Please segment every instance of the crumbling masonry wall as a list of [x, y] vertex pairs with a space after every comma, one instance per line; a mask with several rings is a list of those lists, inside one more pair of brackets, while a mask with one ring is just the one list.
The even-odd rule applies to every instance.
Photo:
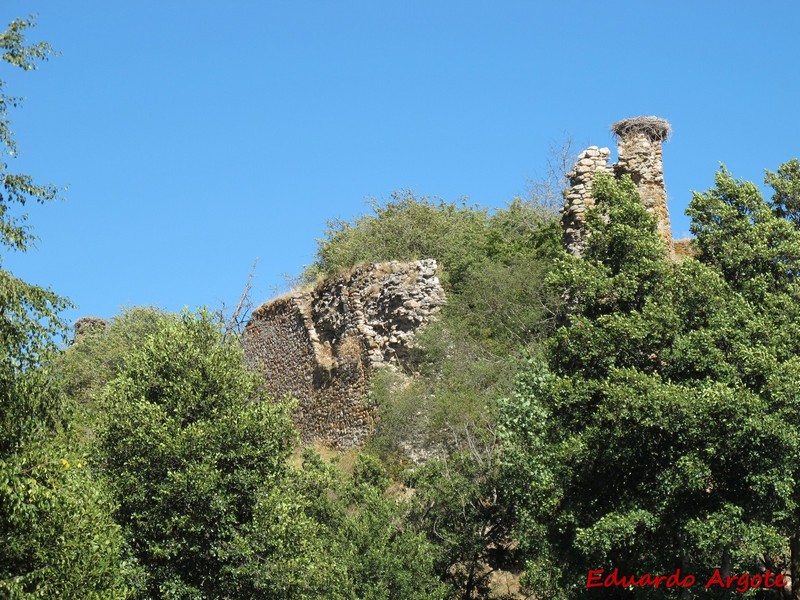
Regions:
[[586, 210], [594, 206], [595, 202], [592, 193], [592, 185], [595, 175], [599, 171], [613, 174], [613, 169], [608, 163], [610, 156], [610, 149], [592, 146], [580, 154], [572, 172], [567, 174], [570, 186], [566, 194], [564, 208], [562, 212], [562, 225], [565, 245], [570, 254], [579, 255], [582, 251], [586, 232], [585, 227], [585, 216]]
[[562, 224], [564, 235], [564, 243], [568, 251], [577, 256], [581, 254], [585, 244], [585, 211], [595, 204], [591, 192], [593, 178], [599, 170], [619, 177], [626, 174], [631, 177], [647, 210], [656, 216], [659, 234], [664, 242], [669, 256], [674, 256], [674, 246], [667, 204], [667, 196], [664, 182], [662, 144], [669, 137], [670, 127], [666, 120], [655, 117], [636, 117], [614, 123], [610, 128], [617, 138], [618, 162], [612, 165], [607, 164], [611, 153], [608, 148], [591, 147], [580, 154], [572, 172], [567, 174], [570, 181], [570, 187], [565, 196], [565, 203], [562, 213]]
[[436, 273], [436, 261], [429, 259], [406, 263], [394, 262], [365, 265], [325, 280], [314, 287], [297, 291], [267, 303], [255, 310], [243, 334], [242, 342], [247, 363], [262, 374], [269, 392], [277, 398], [289, 395], [299, 400], [293, 418], [305, 442], [322, 442], [341, 448], [351, 447], [360, 443], [371, 430], [373, 418], [366, 401], [370, 376], [376, 368], [391, 367], [408, 352], [415, 332], [430, 320], [445, 301], [445, 295]]
[[73, 337], [70, 344], [75, 344], [85, 337], [97, 332], [101, 332], [108, 327], [109, 323], [107, 320], [99, 317], [89, 316], [79, 318], [73, 325]]

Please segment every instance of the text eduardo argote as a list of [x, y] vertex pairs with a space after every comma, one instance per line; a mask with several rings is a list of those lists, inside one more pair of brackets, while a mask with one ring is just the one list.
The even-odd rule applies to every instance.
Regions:
[[784, 588], [787, 584], [785, 576], [780, 573], [773, 573], [768, 569], [764, 573], [752, 574], [724, 575], [717, 568], [707, 580], [702, 580], [698, 582], [696, 577], [691, 574], [682, 575], [680, 569], [669, 575], [653, 575], [646, 573], [639, 576], [620, 574], [616, 568], [607, 572], [603, 569], [589, 570], [586, 584], [587, 588], [608, 588], [613, 587], [630, 588], [634, 587], [673, 588], [689, 588], [699, 584], [706, 588], [732, 589], [742, 593], [755, 588], [776, 589]]

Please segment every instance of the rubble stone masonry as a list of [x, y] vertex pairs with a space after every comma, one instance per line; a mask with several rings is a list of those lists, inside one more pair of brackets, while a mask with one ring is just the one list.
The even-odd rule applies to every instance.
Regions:
[[608, 164], [610, 153], [609, 149], [592, 146], [580, 154], [576, 163], [571, 172], [567, 174], [571, 186], [567, 191], [564, 208], [562, 212], [562, 225], [565, 244], [569, 252], [575, 255], [580, 255], [585, 237], [585, 214], [587, 209], [593, 207], [595, 203], [592, 193], [592, 185], [595, 175], [599, 170], [613, 175], [613, 170]]
[[264, 376], [267, 388], [274, 397], [293, 396], [298, 402], [293, 417], [305, 443], [322, 442], [342, 449], [358, 445], [371, 430], [373, 417], [367, 402], [369, 378], [376, 368], [385, 367], [392, 368], [409, 350], [415, 331], [429, 321], [445, 301], [445, 295], [436, 273], [436, 261], [429, 259], [407, 263], [394, 262], [365, 265], [327, 279], [312, 287], [296, 291], [262, 305], [254, 311], [242, 337], [246, 362]]
[[628, 174], [637, 186], [641, 198], [647, 210], [657, 217], [659, 234], [664, 241], [669, 256], [674, 256], [674, 246], [667, 204], [667, 197], [664, 183], [662, 145], [669, 135], [670, 127], [667, 121], [656, 117], [636, 117], [614, 123], [611, 128], [617, 138], [618, 163], [608, 165], [610, 151], [606, 148], [591, 147], [580, 154], [572, 172], [567, 174], [571, 185], [565, 195], [565, 203], [562, 212], [562, 223], [565, 246], [570, 253], [579, 256], [582, 252], [586, 236], [585, 223], [585, 211], [595, 204], [591, 192], [593, 179], [599, 170], [619, 177]]

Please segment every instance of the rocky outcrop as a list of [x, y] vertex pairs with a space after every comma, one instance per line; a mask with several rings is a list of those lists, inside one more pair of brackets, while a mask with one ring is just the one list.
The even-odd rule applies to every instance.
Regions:
[[255, 310], [243, 334], [242, 341], [247, 362], [263, 375], [268, 389], [274, 397], [293, 396], [298, 402], [294, 412], [294, 420], [305, 442], [319, 441], [342, 448], [358, 445], [371, 430], [374, 417], [367, 403], [368, 382], [375, 369], [384, 367], [392, 368], [409, 351], [415, 332], [432, 318], [445, 301], [445, 295], [436, 273], [436, 261], [428, 259], [407, 263], [394, 262], [365, 265], [327, 279], [313, 287], [300, 290], [267, 303]]

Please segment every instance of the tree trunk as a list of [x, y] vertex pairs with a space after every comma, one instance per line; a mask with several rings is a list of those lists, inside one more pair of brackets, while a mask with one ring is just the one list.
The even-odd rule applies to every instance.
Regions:
[[720, 572], [723, 578], [724, 579], [731, 575], [731, 556], [729, 548], [726, 547], [723, 551]]
[[791, 596], [792, 600], [800, 600], [800, 534], [795, 534], [789, 539], [790, 553], [790, 564], [791, 586]]

